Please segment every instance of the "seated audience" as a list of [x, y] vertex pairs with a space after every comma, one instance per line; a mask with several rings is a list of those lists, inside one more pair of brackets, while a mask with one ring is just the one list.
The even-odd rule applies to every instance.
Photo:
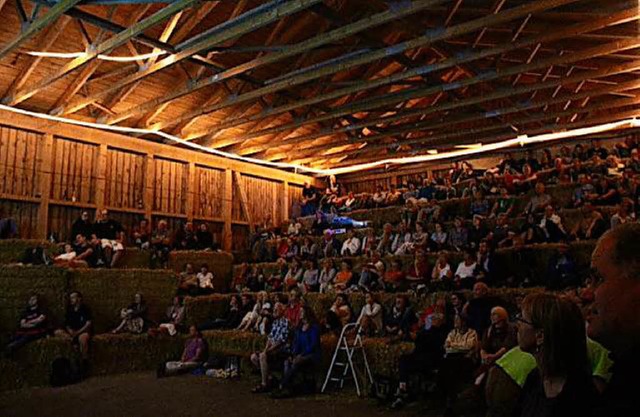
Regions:
[[184, 331], [185, 309], [182, 298], [179, 296], [174, 296], [172, 305], [167, 308], [164, 320], [159, 324], [157, 328], [153, 328], [149, 329], [149, 335], [154, 336], [166, 333], [171, 336], [174, 336], [180, 332]]
[[478, 215], [478, 216], [487, 217], [490, 213], [490, 206], [489, 202], [484, 195], [482, 191], [477, 191], [474, 193], [474, 197], [470, 207], [470, 213], [472, 217]]
[[301, 372], [307, 371], [313, 371], [316, 366], [320, 363], [321, 359], [320, 329], [312, 309], [306, 305], [301, 311], [300, 324], [296, 328], [292, 343], [289, 357], [284, 361], [284, 373], [279, 387], [279, 391], [275, 393], [274, 398], [283, 398], [291, 396], [294, 385], [293, 380], [295, 376]]
[[545, 209], [544, 217], [542, 219], [539, 225], [544, 237], [544, 241], [552, 243], [556, 243], [567, 238], [567, 234], [562, 223], [562, 220], [559, 215], [555, 213], [555, 210], [552, 205], [548, 205]]
[[193, 223], [188, 221], [181, 225], [175, 233], [172, 244], [175, 250], [194, 250], [198, 249], [197, 240], [193, 224]]
[[297, 288], [302, 281], [304, 271], [302, 267], [298, 258], [293, 258], [290, 266], [284, 278], [283, 284], [286, 291], [289, 291], [295, 288]]
[[32, 294], [29, 298], [27, 305], [20, 317], [18, 328], [10, 339], [5, 349], [5, 356], [11, 357], [15, 351], [27, 344], [49, 335], [48, 319], [47, 314], [40, 304], [38, 295]]
[[237, 329], [243, 331], [248, 331], [254, 329], [260, 318], [261, 313], [264, 305], [268, 303], [268, 295], [266, 291], [262, 291], [257, 294], [256, 302], [253, 305], [251, 311], [247, 311], [242, 319], [242, 320]]
[[597, 393], [589, 371], [584, 320], [578, 307], [570, 301], [553, 294], [540, 293], [527, 296], [524, 301], [518, 321], [518, 344], [523, 351], [533, 354], [538, 367], [528, 375], [518, 404], [513, 415], [522, 417], [539, 416], [589, 415], [596, 402]]
[[343, 256], [355, 256], [359, 255], [360, 251], [360, 245], [361, 243], [359, 238], [355, 236], [355, 233], [353, 229], [349, 229], [347, 233], [347, 239], [343, 243], [340, 253]]
[[416, 252], [416, 254], [413, 263], [405, 277], [407, 283], [412, 291], [421, 291], [425, 289], [430, 280], [430, 270], [426, 255], [424, 251], [420, 250]]
[[75, 237], [79, 234], [83, 236], [88, 239], [93, 233], [93, 223], [91, 222], [89, 212], [85, 210], [86, 211], [82, 211], [81, 216], [77, 219], [72, 224], [70, 236]]
[[357, 285], [360, 289], [367, 291], [372, 291], [379, 290], [384, 288], [384, 281], [383, 281], [385, 270], [385, 266], [381, 259], [379, 252], [372, 252], [370, 258], [363, 263], [361, 268], [362, 268]]
[[168, 228], [168, 223], [164, 220], [160, 220], [158, 223], [156, 228], [152, 234], [150, 242], [150, 246], [152, 254], [151, 257], [151, 266], [152, 268], [158, 265], [163, 268], [167, 267], [172, 243], [171, 238], [171, 232]]
[[435, 223], [435, 230], [431, 235], [429, 244], [431, 251], [438, 251], [444, 249], [447, 242], [448, 235], [444, 230], [441, 223]]
[[301, 284], [301, 289], [305, 292], [319, 292], [319, 272], [316, 260], [307, 260], [305, 265], [305, 269], [302, 278]]
[[107, 267], [112, 268], [117, 264], [124, 254], [123, 234], [124, 230], [121, 224], [115, 220], [109, 218], [109, 214], [107, 210], [101, 210], [100, 217], [94, 225], [93, 232], [102, 251], [103, 258], [103, 262]]
[[373, 337], [374, 336], [381, 335], [383, 331], [383, 318], [384, 314], [382, 306], [377, 300], [375, 295], [370, 292], [365, 292], [365, 303], [361, 310], [357, 323], [360, 327], [364, 335]]
[[[635, 221], [635, 213], [633, 213], [633, 203], [631, 200], [625, 199], [618, 206], [616, 213], [610, 218], [610, 223], [611, 229], [625, 223]], [[599, 234], [598, 236], [594, 236], [594, 238], [600, 238]]]
[[274, 307], [272, 328], [267, 338], [266, 345], [262, 351], [251, 354], [251, 361], [256, 368], [260, 370], [261, 376], [261, 383], [252, 390], [253, 393], [261, 393], [270, 391], [273, 387], [271, 375], [270, 366], [279, 365], [283, 364], [289, 353], [288, 345], [289, 337], [289, 322], [284, 316], [285, 306], [281, 303], [277, 302]]
[[223, 317], [219, 317], [208, 320], [198, 326], [198, 331], [218, 329], [234, 329], [238, 327], [244, 315], [242, 309], [242, 305], [241, 296], [235, 294], [230, 297], [228, 305]]
[[480, 216], [474, 216], [472, 222], [472, 226], [468, 232], [468, 247], [474, 250], [478, 248], [480, 241], [488, 237], [489, 232], [485, 225], [484, 219]]
[[300, 320], [300, 317], [303, 304], [298, 289], [292, 289], [289, 294], [289, 298], [284, 315], [292, 327], [297, 327]]
[[61, 337], [72, 340], [73, 347], [79, 349], [81, 355], [84, 362], [83, 366], [85, 367], [88, 359], [89, 347], [92, 331], [92, 315], [90, 310], [83, 302], [81, 292], [75, 291], [69, 294], [67, 309], [64, 322], [64, 328], [56, 330], [55, 335]]
[[313, 215], [316, 211], [319, 201], [319, 195], [317, 189], [310, 184], [309, 182], [305, 182], [304, 187], [302, 191], [302, 195], [301, 206], [302, 216], [308, 216]]
[[207, 348], [206, 343], [200, 332], [198, 330], [194, 324], [189, 327], [189, 336], [185, 343], [185, 346], [183, 352], [179, 361], [170, 361], [163, 364], [158, 368], [158, 377], [163, 377], [175, 375], [191, 371], [202, 365], [207, 360]]
[[457, 251], [461, 251], [468, 246], [468, 230], [464, 225], [464, 221], [462, 217], [456, 216], [454, 223], [454, 228], [449, 231], [448, 236], [448, 240], [447, 244], [450, 249]]
[[142, 219], [137, 226], [133, 228], [131, 236], [131, 243], [138, 247], [142, 249], [149, 249], [151, 235], [151, 231], [149, 223], [147, 219]]
[[349, 288], [352, 284], [353, 278], [353, 274], [351, 264], [348, 260], [343, 260], [340, 265], [340, 271], [336, 275], [334, 282], [334, 288], [338, 291], [343, 291]]
[[388, 311], [384, 318], [384, 329], [385, 335], [393, 341], [407, 340], [410, 336], [410, 330], [416, 319], [414, 312], [409, 303], [408, 298], [404, 295], [397, 295], [392, 309]]
[[340, 333], [343, 327], [351, 322], [354, 318], [354, 314], [347, 295], [343, 293], [340, 293], [336, 295], [334, 302], [326, 314], [325, 329], [331, 332]]
[[320, 293], [325, 293], [332, 289], [336, 275], [336, 270], [334, 266], [333, 260], [329, 258], [325, 258], [322, 262], [322, 268], [320, 271], [318, 280], [320, 285], [319, 290]]
[[464, 255], [464, 260], [461, 262], [459, 264], [454, 275], [454, 282], [457, 287], [462, 288], [470, 288], [474, 285], [475, 277], [475, 273], [477, 265], [475, 255], [472, 251], [466, 251]]
[[300, 256], [303, 260], [312, 259], [319, 259], [321, 254], [318, 244], [314, 242], [310, 236], [305, 236], [299, 250]]
[[199, 226], [195, 236], [196, 240], [196, 245], [197, 249], [202, 250], [211, 250], [216, 248], [216, 246], [213, 235], [209, 230], [207, 223], [202, 222]]
[[535, 194], [531, 198], [525, 207], [524, 212], [526, 214], [533, 214], [535, 215], [542, 214], [546, 207], [551, 204], [552, 200], [551, 196], [545, 192], [546, 189], [544, 183], [538, 182], [535, 186]]
[[204, 263], [201, 266], [200, 272], [196, 276], [198, 282], [197, 295], [203, 295], [210, 294], [214, 292], [213, 279], [214, 279], [213, 275], [208, 268], [208, 264]]
[[386, 291], [393, 292], [398, 291], [405, 287], [405, 274], [402, 268], [402, 263], [399, 259], [395, 259], [391, 261], [390, 268], [385, 272], [384, 277], [384, 282]]
[[134, 302], [127, 307], [122, 309], [120, 312], [121, 323], [111, 332], [115, 334], [122, 332], [137, 334], [141, 334], [145, 329], [147, 322], [147, 316], [148, 308], [141, 293], [136, 293], [134, 297]]
[[186, 263], [183, 272], [181, 272], [179, 276], [178, 293], [183, 294], [188, 294], [193, 295], [197, 294], [199, 285], [199, 281], [193, 265], [192, 263]]

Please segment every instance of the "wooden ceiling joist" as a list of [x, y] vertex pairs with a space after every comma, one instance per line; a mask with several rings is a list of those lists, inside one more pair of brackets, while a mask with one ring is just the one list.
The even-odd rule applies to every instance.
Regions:
[[129, 27], [123, 31], [101, 43], [90, 50], [84, 55], [74, 59], [53, 74], [46, 77], [28, 88], [18, 91], [14, 95], [6, 97], [3, 101], [5, 104], [14, 105], [19, 104], [68, 74], [95, 59], [101, 54], [108, 53], [119, 46], [124, 44], [136, 35], [141, 33], [148, 29], [165, 20], [182, 10], [193, 5], [198, 0], [177, 0], [152, 15]]
[[[387, 77], [383, 77], [367, 82], [360, 82], [353, 86], [338, 90], [322, 96], [318, 96], [296, 103], [297, 105], [304, 106], [336, 98], [341, 96], [395, 82], [422, 74], [453, 67], [465, 63], [512, 51], [525, 48], [532, 45], [541, 45], [542, 43], [560, 39], [577, 34], [590, 32], [636, 20], [640, 17], [636, 8], [632, 8], [619, 13], [583, 23], [579, 23], [564, 29], [541, 34], [517, 43], [512, 43], [474, 53], [469, 51], [460, 53], [455, 57], [441, 61], [436, 64], [423, 66], [405, 71], [399, 74]], [[222, 126], [227, 127], [236, 126], [245, 122], [241, 119], [226, 121]], [[238, 141], [244, 141], [253, 137], [261, 136], [261, 132], [250, 131], [250, 134], [238, 139]], [[280, 108], [272, 109], [271, 114], [277, 114], [281, 111], [290, 110], [291, 106], [285, 106]], [[249, 119], [252, 121], [264, 116], [259, 114]], [[531, 63], [530, 59], [525, 63]]]
[[188, 84], [176, 89], [164, 96], [147, 102], [120, 113], [116, 117], [105, 118], [104, 123], [112, 124], [147, 111], [161, 104], [194, 92], [261, 66], [268, 65], [298, 54], [311, 50], [319, 46], [345, 38], [363, 30], [377, 26], [393, 20], [411, 15], [446, 0], [425, 0], [416, 1], [409, 6], [395, 11], [390, 10], [358, 21], [354, 23], [314, 37], [310, 39], [288, 46], [282, 51], [258, 57], [252, 60], [209, 77], [192, 84]]
[[[393, 123], [413, 117], [454, 110], [459, 111], [465, 107], [484, 102], [503, 99], [509, 97], [516, 97], [523, 94], [541, 91], [561, 85], [565, 85], [586, 80], [591, 80], [640, 70], [640, 60], [611, 67], [577, 74], [569, 77], [550, 80], [546, 82], [535, 83], [514, 88], [505, 88], [486, 95], [478, 96], [473, 96], [458, 102], [447, 102], [431, 107], [413, 109], [409, 111], [396, 115], [383, 116], [370, 119], [366, 119], [355, 125], [348, 126], [342, 129], [361, 129], [373, 124], [377, 125]], [[320, 132], [316, 134], [294, 137], [279, 145], [290, 145], [329, 136], [327, 132]]]
[[245, 13], [235, 19], [226, 22], [182, 43], [177, 46], [178, 52], [160, 60], [150, 67], [126, 77], [109, 87], [93, 94], [88, 97], [74, 101], [64, 108], [60, 110], [59, 114], [67, 114], [75, 112], [94, 102], [110, 93], [130, 84], [143, 79], [160, 71], [221, 43], [248, 33], [258, 28], [272, 23], [285, 16], [304, 10], [322, 0], [291, 0], [284, 2], [277, 0]]
[[41, 16], [34, 21], [29, 23], [23, 31], [16, 37], [0, 48], [0, 60], [39, 32], [47, 27], [58, 19], [61, 15], [81, 1], [82, 0], [60, 0]]
[[[312, 81], [331, 74], [361, 65], [367, 64], [420, 47], [425, 47], [434, 43], [440, 41], [467, 33], [472, 33], [484, 27], [501, 22], [510, 21], [528, 14], [572, 3], [579, 0], [541, 0], [512, 8], [497, 14], [481, 18], [446, 28], [437, 28], [429, 30], [425, 35], [401, 43], [343, 60], [333, 65], [322, 66], [318, 64], [317, 69], [307, 71], [299, 75], [284, 79], [281, 81], [230, 99], [223, 103], [198, 110], [196, 112], [184, 114], [181, 118], [188, 118], [204, 114], [246, 101], [255, 99], [260, 96]], [[212, 132], [209, 130], [190, 133], [189, 138], [206, 136]], [[153, 127], [157, 129], [161, 129], [177, 121], [167, 122]], [[273, 115], [271, 111], [263, 113], [266, 117]]]
[[511, 67], [501, 71], [491, 71], [469, 78], [452, 83], [413, 89], [365, 100], [337, 108], [326, 114], [301, 121], [252, 133], [237, 139], [244, 140], [249, 136], [253, 137], [299, 127], [304, 125], [329, 120], [347, 114], [367, 111], [391, 104], [448, 91], [519, 74], [530, 69], [546, 68], [557, 63], [568, 63], [575, 62], [588, 57], [601, 56], [616, 51], [640, 47], [640, 38], [610, 43], [592, 48], [570, 55], [553, 57], [523, 65]]

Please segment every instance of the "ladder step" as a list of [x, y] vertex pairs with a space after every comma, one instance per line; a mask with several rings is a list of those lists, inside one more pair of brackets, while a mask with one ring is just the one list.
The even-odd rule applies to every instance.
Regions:
[[334, 362], [334, 365], [339, 366], [345, 366], [348, 364], [346, 363], [338, 362]]
[[335, 382], [339, 382], [343, 380], [342, 378], [330, 378], [330, 381]]

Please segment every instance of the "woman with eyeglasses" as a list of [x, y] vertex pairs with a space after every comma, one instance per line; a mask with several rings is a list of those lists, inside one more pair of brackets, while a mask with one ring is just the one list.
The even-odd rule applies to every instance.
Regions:
[[579, 308], [570, 299], [547, 293], [529, 294], [523, 301], [521, 314], [517, 317], [518, 327], [518, 343], [520, 348], [534, 356], [537, 366], [528, 376], [524, 385], [515, 416], [528, 417], [576, 416], [585, 415], [592, 406], [597, 395], [591, 376], [587, 350], [584, 320]]

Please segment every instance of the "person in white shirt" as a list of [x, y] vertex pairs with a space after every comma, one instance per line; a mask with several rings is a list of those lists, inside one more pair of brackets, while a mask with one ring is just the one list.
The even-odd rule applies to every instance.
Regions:
[[55, 257], [54, 261], [71, 261], [76, 257], [76, 253], [73, 249], [72, 245], [68, 244], [65, 244], [64, 248], [66, 252]]
[[320, 289], [320, 293], [325, 293], [331, 289], [337, 272], [334, 266], [332, 258], [326, 258], [323, 260], [322, 267], [319, 277]]
[[380, 333], [383, 328], [383, 310], [381, 305], [375, 298], [372, 293], [368, 292], [365, 295], [365, 305], [363, 306], [359, 317], [357, 323], [363, 330], [364, 334], [368, 336], [374, 336]]
[[473, 355], [478, 347], [478, 336], [475, 330], [471, 329], [467, 326], [466, 319], [459, 315], [455, 315], [454, 320], [454, 328], [448, 335], [445, 341], [445, 351], [447, 356], [456, 354]]
[[214, 288], [213, 285], [213, 275], [208, 269], [208, 265], [205, 263], [201, 265], [201, 270], [196, 276], [198, 283], [198, 293], [203, 294], [213, 293]]
[[465, 253], [463, 261], [459, 264], [455, 273], [455, 278], [456, 282], [461, 283], [463, 287], [470, 287], [472, 283], [476, 267], [476, 263], [474, 254], [470, 251]]
[[440, 252], [437, 260], [432, 271], [432, 281], [441, 281], [453, 278], [453, 272], [450, 265], [448, 261], [447, 254], [444, 252]]
[[360, 251], [360, 245], [361, 243], [359, 238], [355, 236], [355, 232], [351, 228], [347, 233], [347, 238], [344, 242], [342, 246], [341, 253], [342, 256], [355, 256], [359, 255]]

